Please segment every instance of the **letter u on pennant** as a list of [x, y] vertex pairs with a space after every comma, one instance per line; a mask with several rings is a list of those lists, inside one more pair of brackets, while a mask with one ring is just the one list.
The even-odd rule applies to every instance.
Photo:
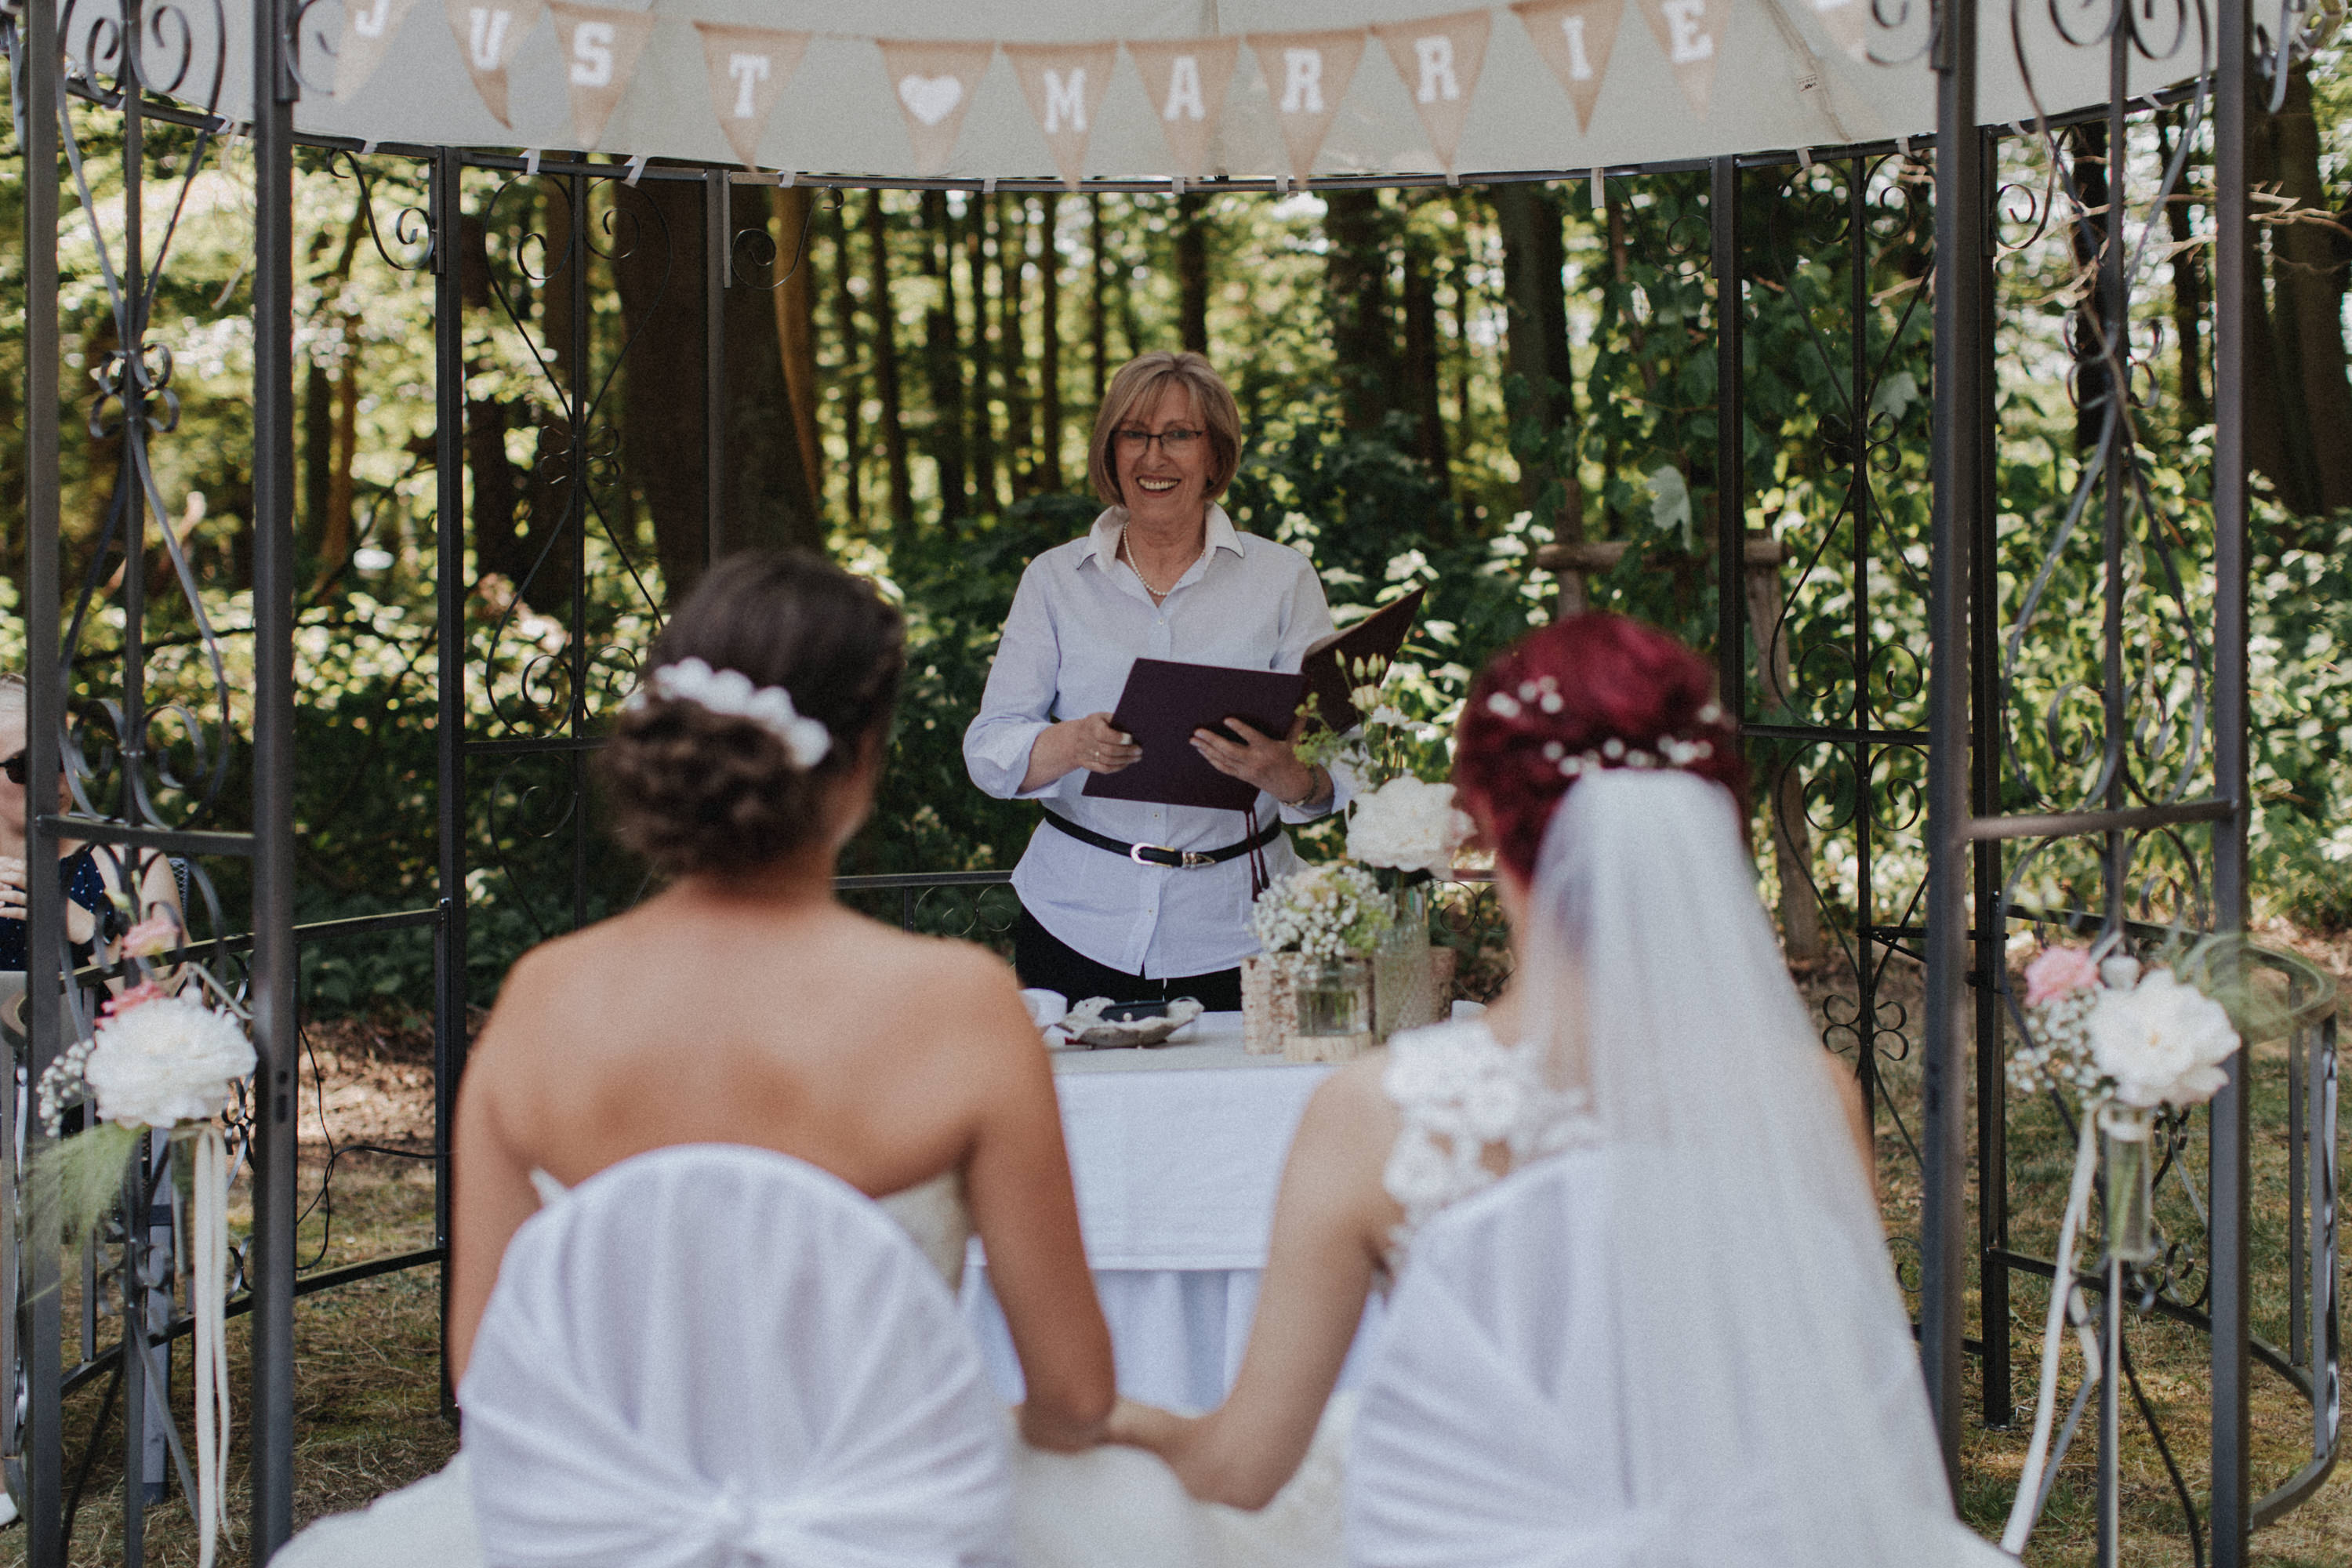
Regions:
[[510, 130], [507, 72], [524, 40], [535, 28], [545, 8], [544, 0], [444, 0], [446, 16], [479, 96], [495, 120]]

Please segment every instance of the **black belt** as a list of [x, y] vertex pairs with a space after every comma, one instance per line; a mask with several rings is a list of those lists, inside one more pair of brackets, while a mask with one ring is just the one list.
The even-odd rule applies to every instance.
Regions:
[[1207, 852], [1177, 849], [1155, 845], [1126, 842], [1079, 826], [1049, 808], [1044, 812], [1046, 822], [1062, 832], [1090, 846], [1124, 856], [1139, 865], [1154, 865], [1177, 868], [1198, 868], [1225, 862], [1266, 847], [1281, 835], [1282, 828], [1279, 816], [1270, 820], [1250, 838]]

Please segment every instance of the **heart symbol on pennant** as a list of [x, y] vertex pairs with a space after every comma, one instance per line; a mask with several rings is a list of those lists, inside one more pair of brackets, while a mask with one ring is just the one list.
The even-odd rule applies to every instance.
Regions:
[[901, 79], [898, 87], [898, 96], [909, 112], [925, 126], [936, 126], [956, 109], [963, 96], [963, 88], [954, 76], [930, 77], [910, 75]]

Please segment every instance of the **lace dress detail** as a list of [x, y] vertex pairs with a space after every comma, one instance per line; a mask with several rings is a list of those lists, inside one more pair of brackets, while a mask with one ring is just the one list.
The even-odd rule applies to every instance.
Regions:
[[1404, 1211], [1404, 1219], [1391, 1232], [1387, 1263], [1391, 1276], [1402, 1266], [1415, 1233], [1441, 1210], [1489, 1186], [1517, 1165], [1591, 1140], [1595, 1126], [1582, 1090], [1559, 1091], [1543, 1082], [1540, 1054], [1523, 1046], [1501, 1044], [1481, 1019], [1410, 1030], [1392, 1038], [1382, 1086], [1403, 1122], [1383, 1169], [1383, 1187]]

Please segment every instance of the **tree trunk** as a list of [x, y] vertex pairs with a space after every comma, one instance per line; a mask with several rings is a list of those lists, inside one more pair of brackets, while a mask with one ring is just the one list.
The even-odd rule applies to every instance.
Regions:
[[1437, 307], [1432, 261], [1423, 246], [1408, 237], [1404, 248], [1403, 299], [1404, 336], [1402, 388], [1406, 407], [1415, 423], [1415, 454], [1450, 485], [1447, 446], [1441, 400], [1442, 377]]
[[[1809, 964], [1820, 962], [1825, 953], [1803, 784], [1793, 749], [1764, 782], [1771, 804], [1773, 841], [1780, 889], [1779, 907], [1785, 954], [1793, 963]], [[1792, 667], [1786, 625], [1780, 549], [1775, 541], [1751, 533], [1747, 568], [1748, 621], [1757, 657], [1759, 693], [1768, 711], [1789, 708], [1792, 690]]]
[[[464, 430], [470, 485], [471, 531], [478, 576], [499, 575], [513, 584], [528, 567], [528, 562], [518, 562], [521, 543], [515, 519], [520, 498], [514, 470], [505, 449], [509, 411], [504, 404], [493, 399], [468, 399]], [[462, 297], [468, 313], [492, 310], [486, 235], [481, 217], [468, 216], [460, 220], [459, 256]], [[469, 360], [467, 369], [469, 384], [486, 368], [479, 360]]]
[[677, 604], [705, 566], [708, 531], [707, 487], [719, 477], [707, 472], [705, 458], [706, 405], [702, 287], [703, 188], [687, 182], [647, 181], [635, 187], [616, 187], [611, 194], [618, 217], [636, 219], [637, 243], [617, 248], [613, 265], [628, 349], [622, 361], [623, 458], [635, 488], [645, 502], [669, 604]]
[[938, 284], [937, 296], [926, 314], [925, 363], [931, 406], [930, 451], [935, 466], [942, 523], [951, 524], [968, 512], [966, 455], [964, 441], [963, 386], [958, 339], [953, 222], [942, 191], [924, 191], [921, 201], [925, 224], [922, 254], [925, 273]]
[[1187, 192], [1178, 198], [1178, 222], [1175, 234], [1175, 267], [1179, 293], [1179, 336], [1184, 350], [1206, 355], [1208, 350], [1207, 310], [1210, 289], [1207, 197], [1197, 192]]
[[[814, 469], [803, 462], [801, 428], [780, 347], [775, 311], [769, 291], [745, 280], [726, 292], [722, 309], [727, 398], [723, 475], [726, 489], [721, 519], [725, 548], [779, 547], [823, 552], [825, 541], [812, 479]], [[733, 190], [734, 221], [748, 229], [767, 229], [771, 218], [768, 188], [740, 185]]]
[[2097, 279], [2107, 235], [2109, 187], [2106, 129], [2104, 124], [2090, 121], [2071, 128], [2064, 140], [2081, 211], [2070, 226], [2073, 257], [2082, 282], [2080, 298], [2069, 322], [2069, 344], [2073, 364], [2076, 454], [2086, 458], [2095, 452], [2108, 416], [2108, 377], [2105, 342], [2105, 299]]
[[846, 195], [826, 205], [826, 226], [833, 261], [833, 328], [840, 349], [836, 375], [845, 459], [844, 489], [845, 516], [854, 526], [864, 521], [863, 479], [866, 454], [863, 424], [860, 331], [852, 279], [856, 268], [845, 205]]
[[987, 288], [989, 222], [994, 199], [986, 195], [967, 198], [963, 247], [970, 301], [970, 357], [971, 362], [971, 430], [974, 511], [980, 515], [994, 514], [1001, 509], [996, 483], [997, 448], [993, 417], [993, 356], [991, 352], [990, 305]]
[[914, 524], [911, 478], [900, 384], [896, 311], [890, 279], [884, 193], [877, 189], [868, 194], [865, 215], [871, 270], [868, 307], [872, 314], [873, 360], [879, 423], [883, 439], [894, 543], [903, 546], [910, 542]]
[[[2189, 190], [2198, 164], [2193, 156], [2183, 167], [2181, 182], [2166, 204], [2167, 225], [2174, 248], [2170, 265], [2178, 367], [2179, 427], [2185, 433], [2212, 423], [2213, 414], [2204, 377], [2203, 321], [2209, 297], [2200, 247], [2194, 242]], [[2159, 163], [2168, 169], [2177, 150], [2181, 111], [2168, 109], [2158, 116]]]
[[336, 412], [334, 381], [325, 366], [313, 358], [307, 363], [304, 384], [301, 454], [303, 505], [301, 518], [305, 543], [324, 566], [323, 545], [334, 465], [333, 437]]
[[359, 335], [357, 316], [343, 317], [343, 355], [337, 382], [333, 434], [334, 459], [330, 477], [320, 564], [322, 574], [340, 570], [347, 563], [354, 545], [354, 469], [356, 456], [356, 426], [359, 396], [357, 369]]
[[1001, 195], [994, 198], [998, 235], [999, 284], [999, 358], [1006, 414], [1003, 458], [1011, 491], [1017, 496], [1031, 493], [1034, 487], [1033, 404], [1029, 389], [1029, 364], [1024, 324], [1024, 281], [1032, 223], [1026, 196]]
[[2344, 281], [2329, 225], [2333, 218], [2319, 169], [2320, 143], [2307, 65], [2292, 68], [2283, 107], [2271, 120], [2281, 195], [2292, 203], [2292, 219], [2273, 227], [2275, 331], [2283, 345], [2292, 343], [2301, 412], [2319, 511], [2352, 507], [2352, 385], [2347, 383], [2342, 313]]
[[1090, 300], [1089, 327], [1093, 383], [1093, 406], [1098, 410], [1106, 396], [1108, 379], [1108, 342], [1107, 258], [1101, 195], [1090, 192]]
[[1058, 229], [1060, 198], [1058, 193], [1045, 198], [1045, 220], [1040, 260], [1042, 331], [1040, 377], [1040, 448], [1039, 488], [1046, 493], [1060, 493], [1066, 487], [1061, 460], [1064, 434], [1062, 394], [1061, 276]]
[[780, 357], [792, 407], [811, 511], [822, 513], [824, 468], [817, 416], [820, 395], [814, 325], [816, 282], [814, 249], [811, 246], [814, 193], [809, 187], [797, 185], [777, 191], [773, 238], [778, 247], [777, 268], [790, 270], [772, 290]]
[[[1561, 215], [1539, 186], [1524, 182], [1496, 186], [1494, 198], [1504, 257], [1506, 307], [1506, 375], [1522, 380], [1525, 402], [1512, 412], [1513, 422], [1532, 421], [1548, 440], [1573, 419], [1573, 370], [1568, 344], [1565, 298], [1565, 248]], [[1536, 507], [1549, 485], [1559, 482], [1562, 498], [1553, 521], [1557, 537], [1563, 542], [1584, 538], [1583, 496], [1574, 469], [1557, 474], [1549, 463], [1522, 459], [1519, 489], [1523, 504]]]
[[1341, 189], [1327, 195], [1327, 305], [1330, 313], [1336, 378], [1345, 428], [1359, 435], [1378, 430], [1388, 412], [1396, 406], [1401, 368], [1395, 323], [1387, 291], [1390, 259], [1386, 222], [1379, 191]]
[[[2242, 423], [2250, 467], [2269, 478], [2281, 502], [2296, 516], [2312, 515], [2319, 509], [2318, 484], [2311, 459], [2294, 341], [2279, 330], [2264, 284], [2263, 236], [2271, 237], [2269, 264], [2274, 274], [2279, 265], [2275, 235], [2269, 225], [2257, 225], [2250, 240], [2250, 264], [2244, 268], [2246, 331]], [[2252, 102], [2246, 145], [2247, 181], [2256, 189], [2276, 188], [2282, 180], [2274, 122], [2260, 107], [2268, 89], [2252, 65]]]

